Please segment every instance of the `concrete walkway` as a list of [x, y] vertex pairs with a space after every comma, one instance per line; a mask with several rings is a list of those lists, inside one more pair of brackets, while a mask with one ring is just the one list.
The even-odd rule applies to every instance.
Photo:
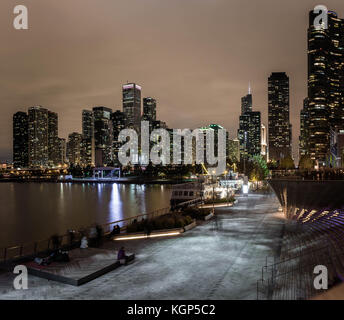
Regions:
[[104, 247], [110, 249], [118, 249], [119, 245], [124, 245], [128, 251], [136, 253], [136, 260], [132, 265], [122, 267], [80, 287], [75, 287], [29, 276], [29, 289], [24, 291], [17, 291], [13, 289], [12, 281], [14, 275], [7, 273], [0, 274], [0, 299], [135, 299], [256, 299], [256, 281], [260, 278], [261, 268], [265, 263], [266, 256], [272, 257], [277, 251], [284, 221], [281, 214], [278, 210], [279, 205], [276, 198], [271, 195], [251, 195], [247, 198], [240, 197], [238, 203], [232, 207], [216, 209], [217, 217], [180, 236], [161, 239], [134, 240], [123, 242], [109, 242]]

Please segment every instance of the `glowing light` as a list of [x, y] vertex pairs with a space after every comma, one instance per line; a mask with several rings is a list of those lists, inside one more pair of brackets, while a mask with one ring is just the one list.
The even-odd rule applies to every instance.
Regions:
[[248, 194], [249, 188], [249, 186], [245, 184], [243, 186], [243, 192], [244, 194]]
[[179, 232], [173, 232], [169, 233], [155, 234], [151, 235], [147, 236], [148, 235], [136, 236], [129, 236], [125, 237], [115, 238], [114, 241], [129, 240], [139, 239], [152, 238], [158, 237], [171, 236], [179, 235], [181, 233]]

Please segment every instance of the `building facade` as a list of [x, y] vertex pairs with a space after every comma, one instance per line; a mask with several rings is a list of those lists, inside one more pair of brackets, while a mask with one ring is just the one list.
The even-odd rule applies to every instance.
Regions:
[[121, 131], [121, 130], [125, 129], [126, 125], [126, 123], [125, 114], [119, 110], [114, 111], [111, 116], [112, 121], [113, 133], [113, 161], [115, 165], [119, 165], [118, 154], [120, 148], [123, 144], [124, 143], [118, 141], [118, 137]]
[[344, 54], [344, 23], [342, 19], [339, 19], [336, 13], [328, 11], [328, 28], [323, 25], [320, 27], [314, 26], [314, 20], [317, 14], [312, 11], [309, 14], [308, 43], [308, 81], [309, 139], [308, 152], [311, 158], [317, 162], [319, 166], [325, 166], [327, 158], [330, 152], [330, 137], [331, 127], [336, 126], [343, 126], [344, 114], [343, 110], [344, 88], [343, 82]]
[[48, 110], [39, 106], [30, 107], [28, 111], [28, 140], [29, 162], [29, 167], [48, 167], [49, 154], [48, 153]]
[[28, 117], [27, 113], [23, 112], [18, 112], [13, 115], [13, 163], [15, 168], [24, 168], [28, 167], [29, 162], [28, 153]]
[[310, 117], [308, 105], [309, 105], [308, 100], [308, 98], [305, 98], [303, 103], [303, 107], [300, 112], [300, 127], [299, 148], [299, 158], [309, 155], [309, 121]]
[[94, 125], [94, 134], [95, 156], [95, 166], [98, 167], [106, 166], [111, 164], [113, 160], [113, 129], [111, 116], [112, 110], [106, 107], [101, 106], [93, 108]]
[[49, 167], [54, 167], [58, 165], [58, 117], [57, 113], [50, 111], [48, 111], [48, 161]]
[[288, 156], [291, 156], [292, 152], [292, 139], [290, 119], [289, 100], [289, 78], [285, 72], [273, 72], [268, 79], [268, 119], [269, 153], [270, 160], [279, 161]]
[[126, 123], [126, 127], [135, 129], [138, 133], [140, 131], [141, 113], [141, 87], [134, 83], [129, 83], [122, 86], [122, 95], [123, 111], [125, 115]]
[[147, 98], [143, 98], [143, 111], [142, 120], [144, 121], [149, 121], [150, 131], [152, 131], [153, 123], [155, 120], [156, 122], [156, 101], [155, 99], [150, 97], [145, 97]]
[[83, 137], [81, 133], [72, 132], [74, 133], [69, 134], [68, 138], [67, 149], [67, 153], [69, 165], [81, 165], [82, 142]]
[[64, 166], [67, 162], [67, 158], [66, 160], [67, 154], [67, 148], [66, 139], [62, 138], [58, 138], [58, 165], [60, 166]]
[[93, 166], [95, 162], [95, 155], [94, 132], [94, 121], [93, 112], [90, 110], [83, 110], [82, 113], [82, 137], [83, 135], [82, 142], [81, 163], [85, 166]]

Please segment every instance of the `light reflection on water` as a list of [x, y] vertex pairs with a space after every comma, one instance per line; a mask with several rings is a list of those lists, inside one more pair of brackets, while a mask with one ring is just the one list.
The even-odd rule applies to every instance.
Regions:
[[97, 184], [76, 184], [68, 183], [64, 184], [48, 183], [0, 183], [0, 247], [15, 245], [19, 243], [45, 239], [55, 233], [64, 234], [68, 228], [78, 229], [83, 226], [88, 226], [95, 222], [103, 224], [149, 212], [169, 206], [171, 186], [149, 185]]

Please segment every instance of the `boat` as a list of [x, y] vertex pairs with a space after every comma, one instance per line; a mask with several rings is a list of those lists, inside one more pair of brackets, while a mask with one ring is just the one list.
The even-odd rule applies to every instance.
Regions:
[[209, 183], [202, 181], [196, 181], [198, 182], [193, 182], [174, 185], [173, 184], [171, 198], [170, 202], [172, 207], [185, 202], [200, 200], [200, 201], [210, 199], [212, 198], [216, 185], [215, 183]]

